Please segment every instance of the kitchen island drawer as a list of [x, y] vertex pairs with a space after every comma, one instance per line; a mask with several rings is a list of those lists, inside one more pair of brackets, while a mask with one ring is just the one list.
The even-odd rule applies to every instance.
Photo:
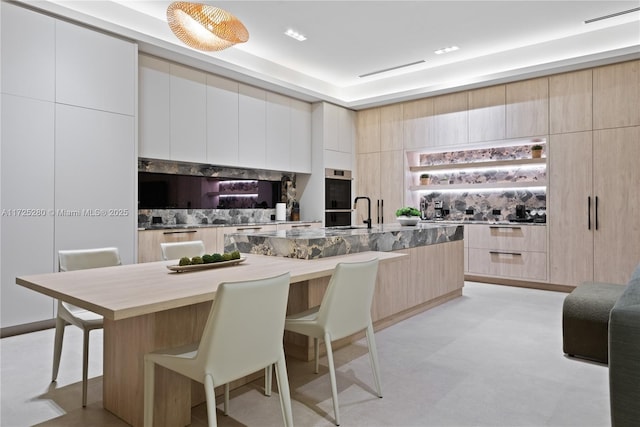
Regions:
[[534, 225], [521, 225], [498, 224], [494, 225], [468, 225], [464, 236], [468, 238], [468, 247], [511, 251], [523, 251], [546, 252], [547, 248], [547, 231], [546, 226]]
[[469, 273], [490, 276], [495, 276], [519, 279], [547, 280], [547, 257], [545, 252], [510, 251], [504, 250], [469, 248]]

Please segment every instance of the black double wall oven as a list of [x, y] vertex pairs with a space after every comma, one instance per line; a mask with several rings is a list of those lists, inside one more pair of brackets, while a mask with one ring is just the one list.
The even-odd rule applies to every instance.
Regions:
[[325, 169], [325, 227], [340, 226], [350, 226], [352, 213], [352, 176], [350, 171], [331, 169]]

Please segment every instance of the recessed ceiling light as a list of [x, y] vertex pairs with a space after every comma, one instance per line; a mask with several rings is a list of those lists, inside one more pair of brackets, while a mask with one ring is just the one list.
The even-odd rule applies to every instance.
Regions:
[[291, 29], [288, 29], [285, 33], [286, 35], [299, 41], [303, 41], [307, 38], [303, 35]]
[[447, 47], [436, 50], [434, 53], [439, 55], [440, 54], [449, 53], [460, 49], [459, 48], [458, 46], [449, 46], [451, 47]]

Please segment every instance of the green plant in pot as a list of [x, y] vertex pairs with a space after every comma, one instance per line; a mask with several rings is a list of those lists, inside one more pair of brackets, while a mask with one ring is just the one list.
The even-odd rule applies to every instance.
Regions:
[[419, 210], [413, 207], [404, 207], [396, 210], [396, 215], [398, 222], [402, 225], [411, 225], [411, 226], [415, 225], [419, 222], [421, 214]]
[[532, 158], [541, 158], [543, 148], [542, 145], [536, 144], [531, 147]]

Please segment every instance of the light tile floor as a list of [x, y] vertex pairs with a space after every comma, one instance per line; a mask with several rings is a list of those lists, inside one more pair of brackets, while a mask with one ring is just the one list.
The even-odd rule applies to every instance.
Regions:
[[[342, 426], [564, 426], [597, 427], [610, 425], [607, 366], [565, 357], [562, 352], [561, 321], [562, 302], [566, 294], [544, 291], [467, 282], [461, 297], [376, 333], [384, 398], [376, 397], [364, 339], [335, 353]], [[121, 426], [126, 424], [101, 407], [101, 330], [91, 333], [89, 404], [85, 410], [81, 406], [81, 334], [77, 328], [67, 327], [58, 383], [50, 383], [53, 337], [53, 329], [0, 340], [0, 385], [1, 401], [0, 426], [7, 427], [34, 425], [51, 426]], [[333, 426], [333, 412], [326, 359], [321, 359], [321, 374], [313, 374], [313, 363], [287, 361], [292, 392], [294, 421], [297, 426]], [[267, 398], [262, 393], [261, 380], [232, 392], [230, 415], [226, 417], [218, 411], [219, 426], [280, 426], [282, 421], [277, 393]], [[192, 410], [192, 426], [206, 425], [206, 408], [202, 404]]]

